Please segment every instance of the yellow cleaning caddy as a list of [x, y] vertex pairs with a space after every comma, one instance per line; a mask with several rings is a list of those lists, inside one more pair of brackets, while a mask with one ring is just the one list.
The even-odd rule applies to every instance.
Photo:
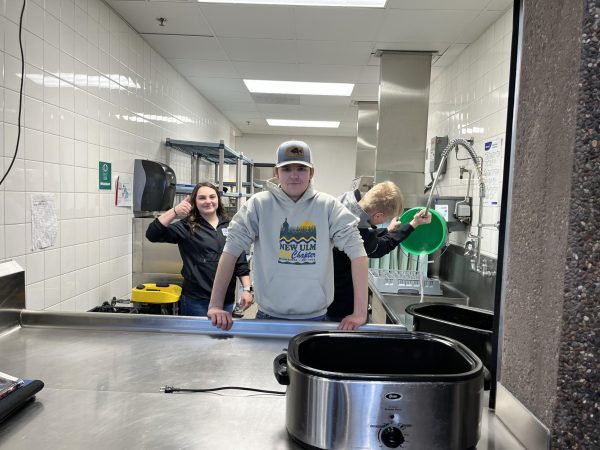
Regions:
[[131, 297], [132, 302], [160, 304], [169, 303], [174, 303], [179, 300], [182, 290], [180, 286], [174, 284], [146, 283], [132, 288]]

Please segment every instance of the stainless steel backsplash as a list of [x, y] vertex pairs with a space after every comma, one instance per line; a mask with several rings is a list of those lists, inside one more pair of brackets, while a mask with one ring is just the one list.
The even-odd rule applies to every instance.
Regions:
[[[448, 282], [454, 287], [465, 294], [469, 297], [469, 306], [490, 310], [494, 310], [494, 296], [496, 276], [485, 277], [471, 270], [469, 258], [464, 256], [464, 248], [456, 245], [450, 245], [446, 251], [438, 258], [434, 258], [436, 262], [430, 267], [429, 276], [438, 276], [440, 280]], [[495, 270], [496, 264], [496, 259], [482, 255], [482, 260], [486, 260], [488, 267]]]

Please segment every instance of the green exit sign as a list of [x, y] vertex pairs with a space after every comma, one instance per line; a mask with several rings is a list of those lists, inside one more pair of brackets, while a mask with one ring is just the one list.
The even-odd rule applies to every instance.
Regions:
[[99, 190], [111, 190], [111, 179], [112, 181], [111, 172], [111, 163], [99, 161]]

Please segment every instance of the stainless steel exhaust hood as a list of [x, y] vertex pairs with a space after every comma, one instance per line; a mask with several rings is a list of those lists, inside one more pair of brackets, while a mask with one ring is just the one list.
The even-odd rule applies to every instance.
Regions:
[[423, 52], [380, 51], [376, 54], [381, 57], [378, 126], [375, 173], [375, 182], [390, 180], [396, 183], [402, 190], [406, 207], [418, 206], [423, 197], [424, 176], [431, 64], [432, 54]]
[[378, 114], [378, 102], [361, 101], [356, 103], [358, 107], [357, 134], [357, 155], [355, 177], [367, 176], [375, 177], [375, 169], [377, 142]]

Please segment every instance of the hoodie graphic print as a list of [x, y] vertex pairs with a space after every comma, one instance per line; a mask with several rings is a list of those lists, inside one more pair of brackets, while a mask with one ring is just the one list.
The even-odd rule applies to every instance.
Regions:
[[308, 219], [299, 225], [295, 226], [291, 226], [288, 222], [286, 217], [280, 229], [279, 247], [278, 264], [303, 265], [316, 264], [317, 237], [315, 224]]

